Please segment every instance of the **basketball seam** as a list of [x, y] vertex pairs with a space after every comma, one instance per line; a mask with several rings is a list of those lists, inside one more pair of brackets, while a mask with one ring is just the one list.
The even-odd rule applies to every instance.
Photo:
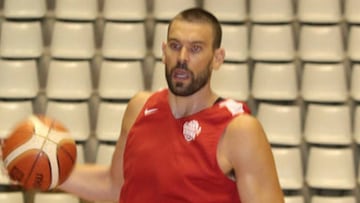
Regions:
[[43, 152], [41, 152], [37, 154], [35, 161], [34, 161], [32, 166], [30, 170], [30, 172], [26, 179], [24, 183], [26, 184], [24, 185], [27, 185], [29, 180], [32, 175], [34, 171], [35, 166], [37, 163], [39, 159], [39, 158]]
[[[48, 138], [51, 131], [52, 127], [54, 123], [54, 121], [53, 120], [49, 126], [45, 125], [48, 127], [48, 130], [45, 136], [43, 136], [37, 132], [36, 131], [36, 127], [33, 128], [33, 136], [39, 136], [44, 138], [42, 144], [40, 148], [40, 152], [37, 155], [35, 161], [34, 161], [32, 166], [30, 170], [30, 172], [25, 181], [25, 185], [27, 185], [30, 178], [33, 174], [35, 166], [39, 160], [39, 158], [42, 154], [46, 155], [46, 153], [43, 149], [47, 141], [51, 141]], [[49, 161], [50, 171], [52, 167], [50, 162]], [[49, 185], [50, 187], [52, 182], [50, 180], [50, 185]], [[40, 123], [43, 124], [43, 123], [40, 119]], [[38, 119], [37, 117], [36, 119]]]

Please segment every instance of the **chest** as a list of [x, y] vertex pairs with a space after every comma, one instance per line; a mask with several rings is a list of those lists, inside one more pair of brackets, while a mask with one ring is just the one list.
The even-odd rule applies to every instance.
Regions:
[[172, 119], [164, 115], [159, 114], [151, 117], [145, 117], [137, 121], [133, 127], [128, 137], [124, 160], [125, 172], [127, 168], [133, 172], [137, 170], [145, 177], [156, 177], [156, 179], [179, 177], [193, 177], [206, 179], [215, 177], [221, 173], [218, 165], [217, 156], [217, 149], [219, 141], [222, 136], [227, 124], [231, 118], [223, 118], [195, 117], [184, 119]]

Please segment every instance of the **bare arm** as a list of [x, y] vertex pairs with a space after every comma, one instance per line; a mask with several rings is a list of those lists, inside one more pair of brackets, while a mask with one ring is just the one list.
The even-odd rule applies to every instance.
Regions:
[[225, 152], [225, 156], [231, 167], [235, 172], [237, 186], [240, 197], [242, 203], [261, 203], [265, 202], [280, 203], [284, 203], [284, 197], [279, 183], [271, 148], [261, 125], [256, 119], [248, 115], [241, 115], [229, 124], [224, 136], [224, 145], [227, 146]]
[[117, 194], [115, 190], [117, 187], [113, 185], [109, 171], [109, 168], [105, 166], [98, 166], [94, 164], [86, 164], [82, 165], [77, 165], [74, 169], [71, 175], [63, 184], [58, 187], [60, 189], [74, 194], [82, 198], [90, 201], [101, 200], [111, 201], [115, 201]]
[[127, 109], [126, 109], [122, 123], [122, 127], [118, 142], [117, 142], [115, 151], [112, 158], [112, 162], [110, 167], [102, 166], [91, 164], [77, 165], [70, 176], [59, 188], [60, 189], [75, 194], [82, 198], [92, 201], [98, 200], [113, 201], [117, 201], [119, 198], [120, 190], [123, 183], [123, 157], [124, 149], [128, 133], [146, 100], [150, 94], [144, 92], [136, 95], [129, 101]]

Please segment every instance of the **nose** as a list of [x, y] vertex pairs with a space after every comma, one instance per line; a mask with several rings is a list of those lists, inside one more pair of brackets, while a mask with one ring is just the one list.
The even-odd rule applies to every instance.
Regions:
[[188, 51], [186, 47], [184, 46], [183, 46], [180, 51], [179, 60], [181, 63], [187, 62], [188, 60]]

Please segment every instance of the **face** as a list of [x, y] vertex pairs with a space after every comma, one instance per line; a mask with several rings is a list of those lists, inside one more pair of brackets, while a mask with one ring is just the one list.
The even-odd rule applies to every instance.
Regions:
[[163, 60], [166, 70], [166, 78], [170, 91], [177, 96], [188, 96], [193, 94], [201, 89], [208, 84], [211, 76], [212, 70], [214, 67], [218, 68], [218, 62], [217, 57], [219, 50], [214, 50], [213, 45], [213, 32], [211, 27], [209, 24], [199, 23], [193, 23], [180, 20], [175, 20], [172, 24], [168, 34], [168, 40], [166, 44], [163, 44], [163, 51], [164, 53]]

